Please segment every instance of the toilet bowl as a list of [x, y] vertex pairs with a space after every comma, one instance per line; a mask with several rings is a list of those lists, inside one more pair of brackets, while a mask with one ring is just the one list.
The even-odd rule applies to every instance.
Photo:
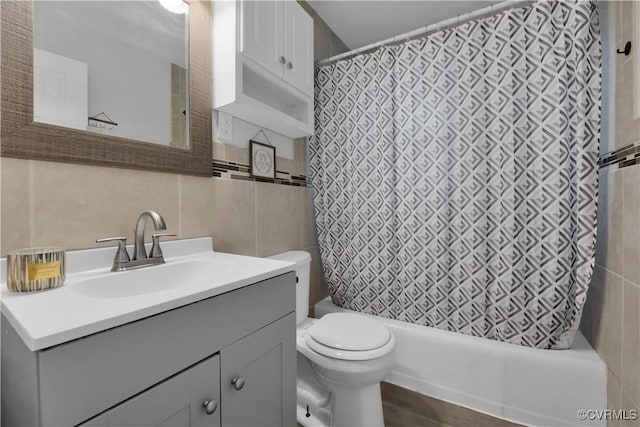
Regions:
[[296, 295], [296, 316], [297, 320], [296, 343], [298, 354], [297, 401], [298, 423], [306, 427], [319, 426], [384, 426], [380, 388], [380, 382], [390, 370], [394, 361], [395, 337], [385, 326], [374, 320], [357, 314], [347, 313], [331, 313], [320, 319], [308, 318], [308, 300], [310, 255], [302, 251], [293, 251], [276, 255], [272, 258], [296, 263], [297, 284]]

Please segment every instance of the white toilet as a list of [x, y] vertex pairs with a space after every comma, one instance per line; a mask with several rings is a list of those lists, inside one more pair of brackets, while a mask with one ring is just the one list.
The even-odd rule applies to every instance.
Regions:
[[297, 276], [296, 303], [298, 367], [297, 382], [297, 421], [305, 427], [322, 426], [384, 426], [380, 388], [380, 382], [390, 370], [394, 362], [395, 337], [382, 323], [361, 315], [348, 313], [331, 313], [320, 319], [308, 318], [310, 254], [303, 251], [291, 251], [269, 257], [295, 263]]

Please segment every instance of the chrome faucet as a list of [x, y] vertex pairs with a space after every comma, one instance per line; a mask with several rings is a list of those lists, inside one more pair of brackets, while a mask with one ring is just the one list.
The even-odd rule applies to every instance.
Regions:
[[96, 242], [118, 241], [118, 248], [115, 255], [111, 271], [121, 271], [161, 264], [165, 263], [162, 251], [160, 247], [160, 238], [167, 236], [175, 236], [175, 233], [156, 233], [152, 234], [152, 246], [150, 256], [146, 252], [144, 239], [145, 233], [145, 228], [147, 219], [151, 219], [154, 225], [154, 231], [166, 230], [166, 223], [160, 214], [152, 210], [147, 210], [140, 215], [136, 223], [133, 259], [130, 258], [126, 247], [127, 237], [114, 237], [99, 239]]
[[158, 212], [151, 210], [146, 210], [139, 217], [136, 224], [135, 233], [134, 249], [133, 260], [138, 260], [147, 259], [147, 255], [144, 242], [146, 221], [149, 217], [153, 222], [155, 230], [166, 230], [166, 223]]

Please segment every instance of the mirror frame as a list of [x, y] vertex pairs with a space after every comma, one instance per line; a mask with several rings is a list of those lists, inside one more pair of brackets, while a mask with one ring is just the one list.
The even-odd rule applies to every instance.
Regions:
[[160, 171], [212, 177], [212, 14], [210, 1], [189, 0], [189, 103], [190, 107], [189, 126], [189, 149], [184, 149], [37, 122], [33, 121], [33, 1], [15, 0], [1, 0], [0, 5], [1, 45], [0, 92], [1, 96], [0, 135], [0, 156], [41, 160]]

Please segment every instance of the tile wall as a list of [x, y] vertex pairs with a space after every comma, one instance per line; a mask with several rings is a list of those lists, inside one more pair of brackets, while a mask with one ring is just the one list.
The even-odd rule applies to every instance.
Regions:
[[[640, 410], [640, 227], [637, 222], [640, 215], [640, 167], [634, 159], [635, 146], [640, 146], [640, 119], [634, 111], [634, 74], [640, 71], [635, 69], [635, 60], [640, 51], [635, 46], [631, 56], [615, 55], [616, 84], [615, 89], [615, 136], [613, 141], [603, 140], [603, 162], [600, 172], [600, 189], [598, 207], [598, 233], [596, 247], [596, 264], [593, 278], [581, 324], [582, 331], [608, 367], [608, 400], [610, 409]], [[629, 1], [619, 1], [609, 3], [616, 23], [616, 45], [619, 49], [629, 40], [633, 40], [634, 31], [640, 31], [640, 23], [632, 21], [633, 7], [640, 7], [640, 3]], [[614, 421], [609, 424], [626, 426], [640, 425], [640, 421]], [[609, 157], [619, 157], [617, 163], [606, 162]], [[608, 148], [615, 153], [604, 153]]]
[[[254, 256], [265, 256], [289, 250], [307, 250], [313, 255], [312, 299], [319, 299], [327, 293], [321, 273], [311, 210], [309, 188], [257, 182], [216, 178], [206, 178], [154, 172], [7, 158], [1, 158], [0, 168], [2, 221], [1, 225], [0, 250], [3, 256], [11, 249], [40, 246], [61, 246], [68, 250], [96, 247], [95, 238], [124, 235], [133, 240], [133, 230], [137, 217], [143, 210], [154, 209], [162, 214], [170, 231], [176, 232], [179, 238], [213, 236], [215, 250]], [[296, 171], [305, 170], [304, 140], [295, 140], [296, 156], [293, 160], [277, 158], [278, 170]], [[233, 161], [248, 161], [248, 150], [216, 143], [215, 158]]]

